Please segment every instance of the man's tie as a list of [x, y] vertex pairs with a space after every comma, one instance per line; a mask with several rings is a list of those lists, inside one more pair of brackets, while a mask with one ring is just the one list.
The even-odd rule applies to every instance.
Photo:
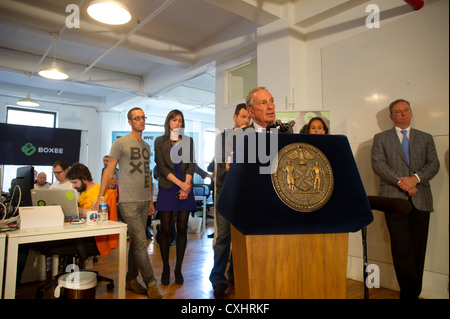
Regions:
[[410, 146], [409, 141], [407, 135], [407, 131], [405, 130], [401, 130], [401, 132], [403, 135], [402, 143], [402, 147], [407, 159], [408, 163], [409, 165], [410, 163], [410, 151], [409, 153]]

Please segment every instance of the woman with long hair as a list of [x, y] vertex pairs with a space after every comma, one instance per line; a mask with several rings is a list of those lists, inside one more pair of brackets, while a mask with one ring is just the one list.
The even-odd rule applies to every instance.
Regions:
[[306, 127], [306, 132], [304, 133], [311, 134], [329, 134], [329, 130], [324, 120], [320, 117], [315, 117], [311, 118]]
[[156, 205], [156, 209], [159, 213], [160, 219], [160, 238], [159, 242], [161, 255], [163, 263], [163, 270], [161, 278], [161, 283], [165, 285], [169, 285], [170, 279], [169, 250], [170, 246], [170, 234], [173, 210], [177, 212], [177, 230], [176, 249], [175, 282], [182, 285], [184, 281], [181, 271], [183, 260], [187, 242], [187, 225], [189, 216], [189, 212], [195, 209], [195, 200], [192, 188], [192, 179], [194, 172], [195, 165], [194, 160], [194, 144], [192, 139], [184, 134], [185, 123], [183, 113], [178, 110], [171, 110], [167, 116], [165, 122], [165, 134], [155, 139], [155, 162], [159, 171], [159, 179], [158, 184], [159, 190]]

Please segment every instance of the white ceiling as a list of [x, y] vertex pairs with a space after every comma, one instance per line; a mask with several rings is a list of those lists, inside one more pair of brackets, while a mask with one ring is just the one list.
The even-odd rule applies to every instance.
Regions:
[[[40, 101], [92, 106], [104, 111], [124, 111], [136, 105], [166, 114], [168, 108], [178, 107], [194, 114], [213, 117], [215, 106], [215, 61], [222, 58], [232, 50], [242, 52], [253, 50], [256, 46], [254, 37], [244, 37], [248, 35], [254, 35], [258, 27], [288, 16], [300, 30], [306, 29], [318, 22], [367, 2], [367, 0], [233, 0], [118, 0], [131, 11], [132, 20], [123, 26], [112, 26], [99, 23], [88, 16], [86, 9], [91, 0], [0, 0], [0, 95], [23, 98], [29, 90], [33, 99]], [[56, 44], [56, 60], [69, 76], [69, 80], [57, 81], [40, 78], [36, 72], [49, 65], [54, 55], [52, 34], [60, 34]], [[66, 7], [71, 4], [79, 6], [80, 28], [66, 28], [66, 18], [73, 12], [66, 12]]]

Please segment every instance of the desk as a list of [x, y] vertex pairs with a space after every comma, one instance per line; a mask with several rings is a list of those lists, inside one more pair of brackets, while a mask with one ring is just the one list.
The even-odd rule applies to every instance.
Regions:
[[6, 270], [4, 299], [15, 299], [18, 250], [19, 244], [41, 242], [86, 237], [115, 234], [119, 234], [119, 252], [118, 291], [118, 299], [125, 299], [126, 254], [127, 247], [126, 242], [126, 237], [127, 225], [123, 223], [109, 220], [98, 225], [89, 225], [85, 224], [79, 225], [75, 225], [66, 223], [61, 227], [55, 227], [17, 230], [6, 233], [7, 239], [7, 247]]
[[6, 241], [6, 237], [5, 233], [1, 232], [0, 233], [0, 299], [2, 299], [3, 287], [3, 277], [4, 269], [5, 255]]

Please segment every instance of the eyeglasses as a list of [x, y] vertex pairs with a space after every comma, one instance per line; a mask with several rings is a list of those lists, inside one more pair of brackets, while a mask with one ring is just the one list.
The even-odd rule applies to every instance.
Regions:
[[395, 115], [408, 114], [411, 112], [409, 108], [406, 108], [406, 109], [402, 111], [403, 110], [397, 110], [393, 112]]
[[62, 173], [63, 172], [65, 171], [55, 171], [54, 170], [53, 175], [58, 175]]
[[139, 121], [143, 120], [145, 123], [145, 120], [148, 118], [145, 116], [143, 116], [141, 117], [138, 116], [133, 118], [130, 120]]

